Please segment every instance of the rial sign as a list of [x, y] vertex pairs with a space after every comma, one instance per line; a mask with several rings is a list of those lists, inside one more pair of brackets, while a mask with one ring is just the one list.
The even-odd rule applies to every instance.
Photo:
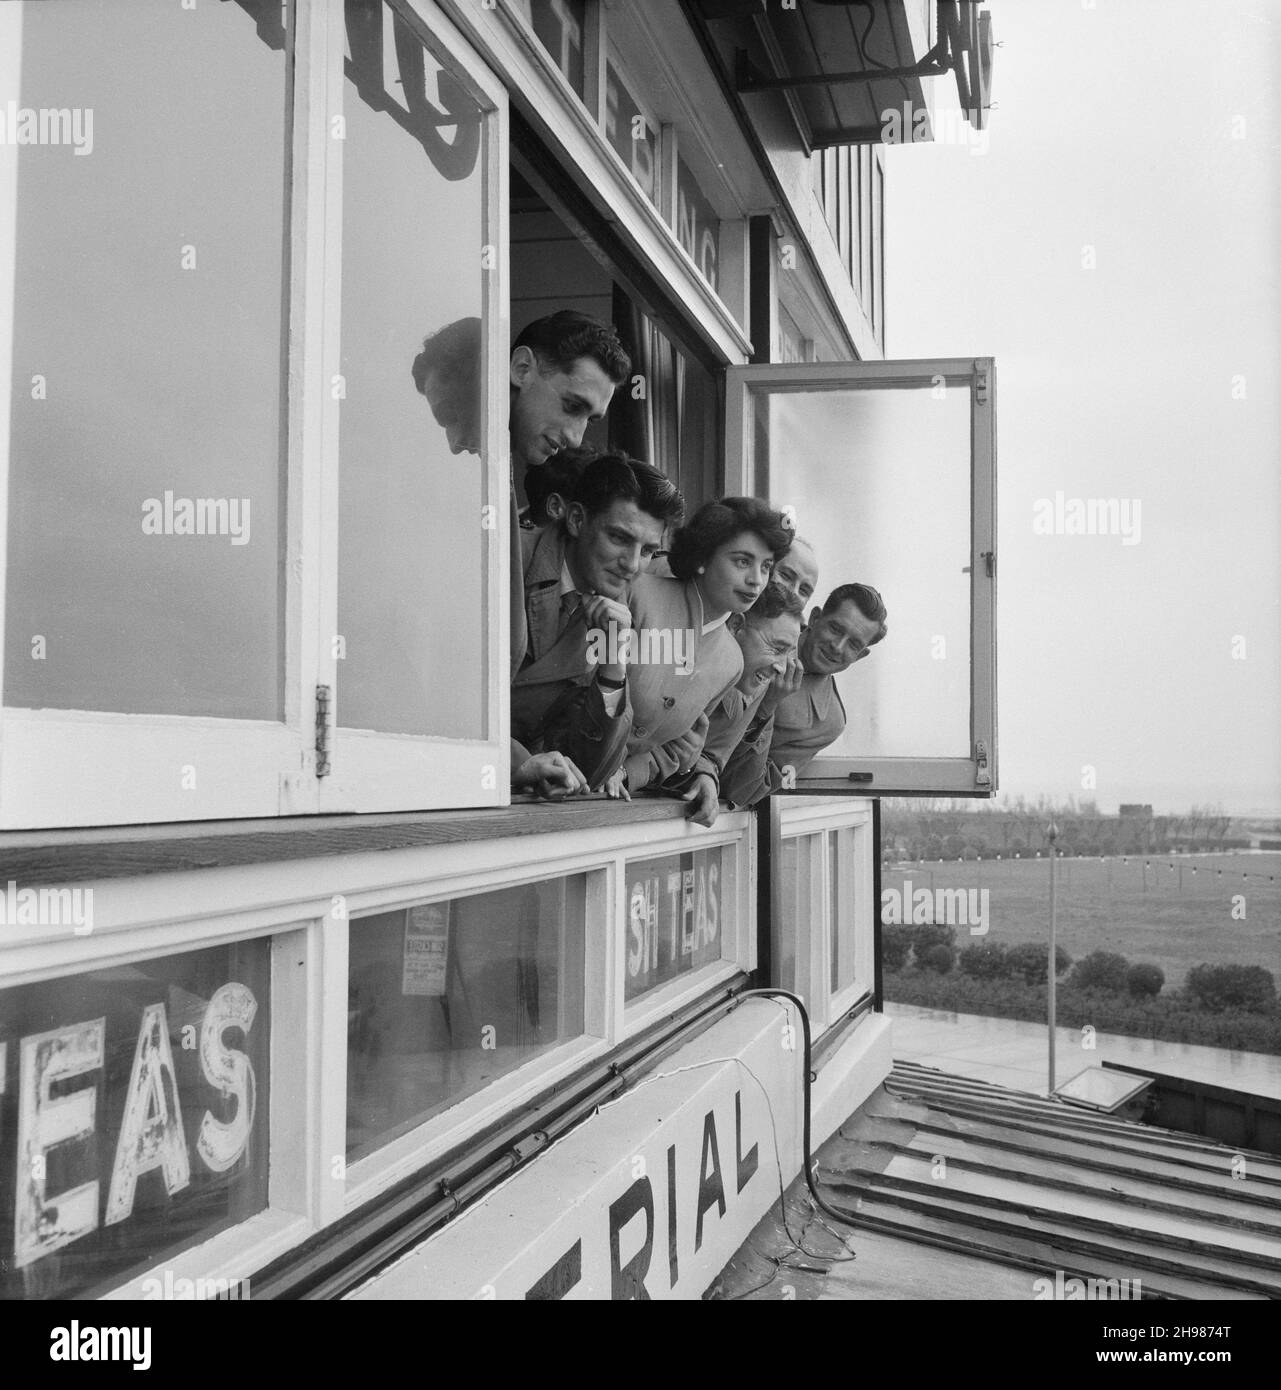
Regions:
[[591, 1117], [487, 1197], [350, 1296], [356, 1299], [600, 1300], [693, 1299], [704, 1293], [779, 1194], [779, 1162], [786, 1182], [800, 1169], [801, 1065], [794, 1015], [771, 1001], [750, 1001], [661, 1062], [660, 1072]]
[[[64, 1294], [102, 1280], [192, 1235], [211, 1232], [226, 1218], [241, 1219], [265, 1200], [265, 1163], [256, 1162], [256, 1121], [261, 1109], [260, 1078], [266, 1078], [266, 964], [249, 943], [7, 991], [0, 995], [0, 1167], [8, 1200], [3, 1264], [5, 1292]], [[248, 980], [215, 976], [232, 968], [231, 953], [252, 967]], [[35, 1276], [36, 1267], [74, 1246], [76, 1259], [52, 1261], [53, 1277]], [[54, 1026], [30, 1029], [30, 1022], [55, 1020]]]

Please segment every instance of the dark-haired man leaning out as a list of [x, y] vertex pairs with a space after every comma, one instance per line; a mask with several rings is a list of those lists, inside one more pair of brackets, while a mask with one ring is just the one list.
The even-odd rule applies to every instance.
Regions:
[[590, 788], [598, 788], [622, 763], [632, 725], [625, 652], [633, 618], [628, 603], [632, 582], [662, 545], [665, 528], [680, 521], [684, 502], [674, 485], [658, 470], [620, 454], [605, 454], [586, 465], [575, 486], [563, 517], [557, 524], [522, 533], [525, 611], [529, 635], [526, 659], [513, 681], [511, 704], [512, 735], [533, 752], [557, 750], [572, 760]]

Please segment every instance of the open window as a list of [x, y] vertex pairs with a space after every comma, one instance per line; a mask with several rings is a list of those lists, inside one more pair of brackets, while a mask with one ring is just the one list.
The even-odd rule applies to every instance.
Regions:
[[888, 609], [887, 636], [834, 679], [846, 720], [843, 733], [783, 788], [797, 793], [991, 795], [996, 787], [995, 662], [995, 363], [983, 358], [730, 367], [727, 374], [726, 491], [763, 496], [792, 511], [798, 535], [814, 545], [819, 563], [818, 603], [838, 585], [857, 581], [879, 590]]
[[[17, 828], [487, 806], [507, 801], [507, 105], [503, 88], [431, 0], [325, 0], [301, 6], [261, 0], [186, 8], [160, 0], [109, 8], [85, 3], [0, 5], [0, 101], [58, 117], [54, 143], [0, 143], [0, 609], [3, 613], [0, 826]], [[432, 369], [417, 370], [424, 338], [436, 337]], [[225, 119], [229, 91], [237, 92], [237, 120]], [[85, 106], [62, 109], [68, 90]]]

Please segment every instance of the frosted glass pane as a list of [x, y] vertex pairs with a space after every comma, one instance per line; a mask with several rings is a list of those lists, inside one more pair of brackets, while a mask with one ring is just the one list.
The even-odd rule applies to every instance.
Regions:
[[[395, 733], [477, 737], [483, 734], [484, 536], [481, 524], [482, 466], [474, 421], [480, 409], [484, 158], [481, 111], [458, 83], [383, 6], [380, 33], [361, 50], [361, 67], [348, 70], [343, 188], [342, 400], [341, 407], [338, 627], [346, 648], [336, 676], [339, 725]], [[454, 363], [436, 401], [442, 418], [471, 417], [446, 431], [416, 387], [411, 369], [425, 337], [464, 319], [473, 320], [473, 355]], [[367, 30], [379, 7], [348, 4], [348, 22], [358, 12]]]
[[12, 706], [271, 719], [280, 711], [280, 481], [282, 301], [286, 71], [277, 3], [261, 7], [261, 37], [250, 0], [185, 9], [170, 0], [64, 0], [0, 6], [0, 111], [67, 110], [78, 143], [0, 144], [0, 163], [16, 159], [16, 213], [0, 196], [0, 219], [16, 215], [5, 702]]
[[888, 611], [888, 634], [868, 655], [836, 678], [848, 719], [846, 730], [821, 756], [969, 757], [970, 699], [970, 397], [966, 389], [950, 388], [939, 398], [929, 389], [858, 388], [808, 392], [761, 392], [755, 395], [757, 462], [767, 461], [769, 494], [775, 504], [795, 507], [797, 532], [817, 547], [822, 599], [841, 583], [862, 582], [880, 590]]

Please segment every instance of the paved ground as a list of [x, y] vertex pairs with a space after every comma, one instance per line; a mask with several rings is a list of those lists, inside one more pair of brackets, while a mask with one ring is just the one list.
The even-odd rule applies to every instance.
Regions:
[[[893, 1019], [893, 1056], [952, 1073], [1045, 1095], [1047, 1087], [1047, 1029], [1042, 1025], [886, 1003], [885, 1013]], [[1106, 1060], [1199, 1080], [1260, 1095], [1281, 1098], [1281, 1057], [1097, 1033], [1094, 1050], [1084, 1049], [1079, 1029], [1058, 1029], [1056, 1035], [1056, 1082], [1060, 1084], [1085, 1068]]]

